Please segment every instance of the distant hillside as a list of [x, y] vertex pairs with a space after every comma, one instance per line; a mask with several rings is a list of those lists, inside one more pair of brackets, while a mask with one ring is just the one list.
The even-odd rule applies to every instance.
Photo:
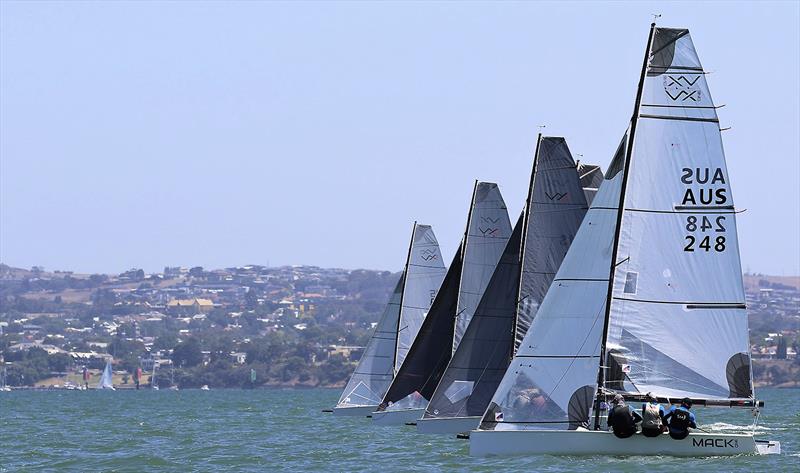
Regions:
[[762, 288], [788, 289], [792, 288], [795, 290], [800, 291], [800, 276], [774, 276], [759, 274], [744, 274], [744, 279], [745, 289], [748, 291], [756, 290]]

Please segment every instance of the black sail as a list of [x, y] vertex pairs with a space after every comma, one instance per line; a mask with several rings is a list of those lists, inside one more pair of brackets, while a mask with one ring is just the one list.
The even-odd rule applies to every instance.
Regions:
[[480, 416], [484, 411], [503, 376], [513, 353], [512, 337], [515, 317], [517, 286], [520, 275], [520, 246], [524, 220], [522, 214], [516, 224], [505, 249], [463, 338], [426, 409], [425, 417], [451, 417]]

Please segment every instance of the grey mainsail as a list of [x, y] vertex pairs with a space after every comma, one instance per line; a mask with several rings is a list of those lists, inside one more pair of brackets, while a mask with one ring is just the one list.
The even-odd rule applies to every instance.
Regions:
[[[535, 429], [575, 429], [589, 424], [591, 408], [613, 391], [633, 396], [649, 391], [662, 398], [691, 397], [709, 401], [752, 400], [747, 321], [732, 197], [718, 122], [702, 69], [687, 31], [652, 27], [632, 120], [601, 186], [539, 312], [483, 418], [480, 429], [512, 430]], [[599, 424], [599, 409], [595, 409], [595, 427]]]
[[524, 336], [583, 219], [587, 209], [583, 185], [597, 185], [592, 177], [600, 168], [584, 166], [582, 170], [576, 165], [563, 138], [540, 136], [537, 143], [529, 190], [524, 212], [519, 221], [462, 341], [447, 368], [425, 413], [425, 418], [462, 417], [475, 417], [483, 414], [521, 340]]
[[351, 378], [342, 393], [336, 407], [341, 408], [360, 406], [377, 406], [383, 398], [408, 349], [408, 338], [415, 336], [430, 304], [437, 292], [445, 271], [437, 241], [430, 226], [415, 223], [406, 263], [403, 272]]
[[421, 408], [426, 405], [470, 321], [510, 236], [511, 228], [505, 204], [496, 183], [476, 182], [468, 216], [466, 233], [453, 264], [459, 263], [458, 272], [451, 266], [442, 289], [432, 307], [431, 314], [425, 321], [419, 335], [414, 341], [405, 363], [401, 367], [381, 404], [382, 408]]
[[415, 225], [414, 233], [406, 267], [404, 274], [404, 286], [401, 299], [400, 315], [397, 328], [397, 343], [394, 367], [395, 374], [402, 364], [425, 318], [445, 275], [446, 269], [443, 263], [438, 243], [431, 227], [427, 225]]

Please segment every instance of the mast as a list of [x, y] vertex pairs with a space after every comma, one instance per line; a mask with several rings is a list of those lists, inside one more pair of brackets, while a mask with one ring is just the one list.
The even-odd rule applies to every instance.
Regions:
[[624, 211], [624, 205], [635, 133], [642, 96], [656, 24], [653, 22], [650, 29], [633, 111], [623, 167], [623, 173], [619, 199], [618, 211], [612, 250], [611, 263], [610, 267], [603, 329], [597, 380], [597, 393], [595, 399], [595, 409], [594, 427], [596, 431], [600, 429], [600, 400], [605, 383], [606, 353], [606, 341], [608, 333], [617, 258], [622, 219]]
[[[475, 205], [475, 201], [478, 183], [479, 182], [476, 178], [474, 185], [470, 206], [468, 212], [468, 216], [463, 239], [463, 243], [460, 248], [461, 254], [461, 264], [464, 265], [468, 238], [472, 217], [473, 210]], [[456, 302], [456, 313], [454, 316], [455, 320], [460, 316], [459, 305], [464, 271], [462, 270], [459, 275], [458, 294]], [[454, 322], [453, 340], [451, 340], [451, 354], [455, 352], [456, 348], [455, 343], [456, 322]]]
[[[398, 315], [397, 329], [396, 333], [399, 333], [401, 321], [402, 321], [402, 315], [403, 301], [408, 274], [408, 267], [410, 263], [410, 259], [414, 241], [417, 225], [417, 221], [414, 221], [412, 228], [412, 234], [409, 245], [406, 262], [404, 267], [404, 271], [402, 276], [403, 280], [401, 295], [399, 305], [400, 312]], [[399, 334], [395, 338], [394, 360], [392, 364], [395, 374], [397, 370], [396, 364], [397, 358], [397, 352], [399, 340]]]
[[[530, 216], [530, 204], [533, 193], [533, 189], [539, 157], [540, 146], [543, 136], [539, 132], [537, 139], [528, 192], [524, 209], [523, 224], [518, 262], [520, 266], [520, 271], [518, 279], [517, 277], [516, 294], [515, 313], [512, 324], [512, 342], [516, 345], [516, 332], [521, 300], [521, 284], [524, 268], [524, 257], [525, 249], [528, 233], [528, 223]], [[511, 351], [509, 361], [513, 360], [516, 350], [516, 346]]]

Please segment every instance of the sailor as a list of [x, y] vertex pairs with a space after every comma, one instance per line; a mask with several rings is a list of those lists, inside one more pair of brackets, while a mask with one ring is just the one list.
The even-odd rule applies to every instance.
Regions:
[[625, 404], [623, 396], [617, 393], [612, 401], [612, 407], [608, 415], [608, 424], [612, 429], [615, 436], [619, 438], [627, 438], [631, 436], [636, 432], [637, 428], [636, 424], [642, 419], [640, 415]]
[[646, 394], [646, 401], [642, 407], [642, 422], [641, 426], [643, 435], [647, 437], [657, 437], [662, 434], [665, 428], [665, 409], [659, 404], [655, 395], [650, 392]]
[[689, 433], [689, 428], [697, 428], [695, 421], [695, 415], [689, 411], [693, 402], [688, 398], [684, 398], [679, 407], [673, 405], [663, 420], [668, 423], [669, 434], [673, 439], [680, 440], [686, 438]]

